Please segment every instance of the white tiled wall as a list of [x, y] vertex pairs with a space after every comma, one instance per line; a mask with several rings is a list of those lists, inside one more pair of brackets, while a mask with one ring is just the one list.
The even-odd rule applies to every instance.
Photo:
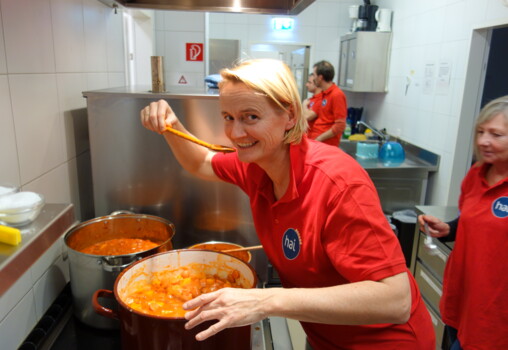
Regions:
[[329, 60], [336, 68], [338, 64], [340, 36], [346, 33], [349, 29], [351, 24], [348, 13], [349, 6], [359, 2], [352, 0], [339, 1], [329, 0], [317, 0], [299, 14], [292, 17], [296, 20], [294, 32], [281, 34], [271, 30], [271, 22], [273, 18], [278, 16], [269, 15], [218, 13], [212, 13], [209, 17], [209, 26], [210, 38], [219, 39], [241, 39], [241, 50], [243, 58], [249, 58], [249, 48], [251, 44], [265, 42], [311, 45], [311, 65], [320, 60]]
[[[387, 94], [364, 94], [362, 103], [365, 107], [365, 119], [380, 128], [385, 127], [391, 135], [400, 135], [403, 139], [441, 155], [440, 169], [431, 182], [430, 204], [456, 205], [458, 199], [451, 195], [452, 188], [460, 186], [460, 181], [453, 181], [451, 177], [453, 162], [456, 153], [457, 131], [461, 118], [461, 110], [471, 38], [474, 28], [493, 20], [504, 19], [508, 26], [508, 8], [499, 0], [439, 0], [425, 1], [379, 0], [375, 3], [381, 7], [393, 9], [393, 35], [389, 82], [389, 90]], [[441, 62], [448, 62], [451, 67], [450, 87], [439, 91], [434, 84], [429, 91], [424, 89], [426, 64], [435, 64], [434, 78]], [[409, 79], [410, 84], [406, 95], [406, 85]]]
[[164, 57], [164, 65], [165, 85], [167, 90], [170, 90], [172, 86], [195, 87], [204, 87], [205, 64], [205, 60], [196, 62], [186, 61], [186, 43], [204, 43], [205, 39], [205, 13], [201, 12], [161, 11], [156, 11], [155, 14], [155, 54]]
[[117, 12], [96, 0], [0, 0], [0, 183], [12, 183], [24, 189], [43, 193], [47, 202], [72, 202], [75, 206], [77, 219], [81, 218], [81, 202], [83, 198], [78, 191], [77, 157], [89, 151], [85, 109], [86, 101], [82, 95], [82, 91], [125, 85], [125, 74], [123, 24], [123, 15], [121, 10]]
[[[76, 209], [75, 218], [81, 218], [81, 209], [86, 207], [87, 213], [91, 213], [89, 144], [86, 117], [86, 101], [82, 95], [83, 91], [125, 85], [124, 48], [122, 10], [115, 15], [112, 9], [95, 0], [0, 0], [0, 183], [12, 183], [23, 189], [43, 194], [48, 203], [73, 203]], [[62, 241], [58, 240], [0, 299], [0, 336], [2, 349], [16, 349], [69, 280], [67, 262], [62, 259]]]
[[[250, 58], [249, 48], [251, 44], [269, 42], [311, 45], [311, 63], [325, 59], [337, 66], [339, 54], [338, 49], [340, 36], [348, 31], [350, 24], [348, 16], [348, 6], [359, 1], [349, 0], [340, 1], [332, 0], [317, 0], [295, 18], [295, 30], [291, 33], [278, 33], [271, 30], [271, 19], [277, 16], [270, 15], [227, 13], [209, 13], [209, 38], [216, 39], [235, 39], [240, 40], [242, 58]], [[202, 87], [205, 71], [205, 62], [185, 62], [185, 42], [205, 42], [205, 14], [197, 12], [155, 11], [156, 54], [164, 56], [165, 64], [166, 88], [177, 84], [183, 74], [190, 85]]]

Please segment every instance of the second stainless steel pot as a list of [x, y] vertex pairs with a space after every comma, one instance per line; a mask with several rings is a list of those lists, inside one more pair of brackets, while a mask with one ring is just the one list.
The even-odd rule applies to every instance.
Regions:
[[[100, 316], [95, 313], [91, 303], [93, 294], [98, 288], [112, 289], [116, 279], [120, 272], [132, 263], [150, 255], [172, 249], [171, 241], [175, 232], [175, 226], [168, 220], [155, 216], [139, 214], [114, 213], [108, 216], [99, 217], [79, 224], [66, 233], [64, 239], [69, 260], [70, 274], [70, 280], [74, 306], [74, 314], [81, 322], [96, 328], [111, 329], [118, 328], [118, 322]], [[82, 249], [95, 243], [118, 238], [132, 238], [147, 239], [160, 244], [152, 249], [136, 253], [115, 256], [93, 255], [82, 253]], [[117, 309], [114, 301], [108, 300], [110, 307]]]

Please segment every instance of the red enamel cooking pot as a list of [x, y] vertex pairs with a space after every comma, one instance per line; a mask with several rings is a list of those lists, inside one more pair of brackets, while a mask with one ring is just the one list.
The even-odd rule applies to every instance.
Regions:
[[[114, 291], [99, 289], [93, 295], [92, 302], [95, 312], [106, 317], [119, 320], [121, 333], [122, 349], [127, 350], [154, 350], [169, 349], [174, 350], [235, 349], [251, 349], [251, 326], [246, 326], [226, 329], [203, 341], [197, 341], [194, 336], [218, 321], [206, 322], [190, 330], [186, 330], [184, 326], [187, 321], [182, 317], [166, 317], [146, 314], [129, 307], [125, 301], [130, 286], [138, 284], [142, 280], [149, 280], [154, 273], [166, 270], [173, 270], [178, 267], [195, 263], [207, 266], [208, 272], [212, 274], [226, 274], [235, 269], [240, 273], [240, 280], [243, 288], [254, 288], [258, 282], [254, 269], [247, 263], [235, 257], [221, 252], [204, 250], [175, 250], [157, 254], [143, 259], [131, 265], [122, 272], [115, 281]], [[115, 298], [118, 304], [117, 311], [102, 306], [99, 302], [99, 298]]]

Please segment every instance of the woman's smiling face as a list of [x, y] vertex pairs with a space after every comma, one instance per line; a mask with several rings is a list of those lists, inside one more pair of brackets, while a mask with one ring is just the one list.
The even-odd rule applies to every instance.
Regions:
[[476, 138], [477, 146], [483, 160], [487, 163], [496, 164], [494, 163], [507, 164], [508, 162], [508, 123], [502, 114], [498, 114], [498, 115], [486, 122], [478, 126]]
[[220, 89], [220, 101], [221, 113], [224, 119], [225, 134], [237, 148], [239, 159], [244, 162], [261, 164], [266, 164], [282, 155], [282, 152], [287, 152], [287, 146], [284, 142], [285, 132], [294, 126], [294, 118], [287, 112], [280, 109], [266, 96], [253, 90], [243, 83], [226, 82]]

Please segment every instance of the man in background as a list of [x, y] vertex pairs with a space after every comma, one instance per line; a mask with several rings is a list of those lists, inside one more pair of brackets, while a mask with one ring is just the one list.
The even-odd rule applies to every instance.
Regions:
[[342, 91], [333, 81], [335, 73], [333, 65], [328, 62], [323, 60], [316, 63], [313, 67], [313, 71], [314, 83], [316, 87], [322, 90], [321, 95], [321, 105], [317, 112], [317, 117], [308, 132], [309, 138], [335, 146], [339, 146], [341, 137], [346, 125], [347, 111], [347, 104], [345, 95]]
[[306, 84], [307, 91], [313, 95], [302, 102], [303, 108], [303, 114], [307, 121], [309, 126], [308, 130], [312, 130], [315, 122], [317, 118], [322, 101], [322, 90], [315, 85], [314, 80], [314, 73], [309, 73], [308, 80]]

